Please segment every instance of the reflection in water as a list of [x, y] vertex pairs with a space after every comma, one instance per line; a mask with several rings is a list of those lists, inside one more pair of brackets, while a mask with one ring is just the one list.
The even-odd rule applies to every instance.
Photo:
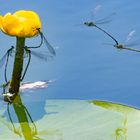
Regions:
[[7, 106], [7, 110], [9, 118], [13, 128], [13, 132], [21, 137], [21, 135], [19, 131], [20, 130], [17, 130], [14, 124], [10, 113], [9, 106], [10, 104], [8, 102]]
[[[21, 137], [24, 136], [24, 139], [27, 140], [40, 140], [42, 139], [37, 136], [38, 132], [37, 133], [37, 128], [29, 112], [25, 106], [23, 104], [19, 95], [18, 95], [13, 103], [13, 104], [8, 103], [7, 106], [7, 110], [10, 122], [11, 122], [13, 129], [11, 129], [15, 134]], [[19, 129], [16, 128], [14, 123], [13, 122], [9, 107], [11, 105], [12, 105], [17, 116], [20, 126], [21, 129], [17, 128]], [[32, 124], [32, 126], [30, 125]], [[30, 123], [31, 121], [31, 124]]]

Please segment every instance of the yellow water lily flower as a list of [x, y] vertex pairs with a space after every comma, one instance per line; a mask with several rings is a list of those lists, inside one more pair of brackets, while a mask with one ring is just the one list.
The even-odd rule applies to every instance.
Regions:
[[38, 34], [38, 29], [41, 29], [41, 23], [38, 15], [33, 11], [31, 11], [19, 10], [12, 14], [10, 13], [8, 13], [2, 17], [1, 15], [0, 18], [0, 28], [2, 31], [3, 32], [8, 35], [12, 36], [23, 37], [32, 37]]

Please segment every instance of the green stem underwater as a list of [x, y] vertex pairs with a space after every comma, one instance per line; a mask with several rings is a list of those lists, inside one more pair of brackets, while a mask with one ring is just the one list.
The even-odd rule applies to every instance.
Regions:
[[14, 102], [15, 102], [20, 104], [13, 104], [13, 107], [18, 119], [19, 123], [21, 127], [22, 133], [24, 137], [25, 140], [33, 140], [33, 136], [31, 126], [30, 128], [29, 122], [27, 116], [28, 115], [26, 111], [24, 106], [20, 97], [20, 95], [17, 95]]

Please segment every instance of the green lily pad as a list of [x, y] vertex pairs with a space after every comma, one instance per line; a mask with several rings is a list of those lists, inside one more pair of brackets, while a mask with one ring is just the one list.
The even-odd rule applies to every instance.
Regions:
[[[49, 140], [140, 140], [140, 110], [135, 108], [123, 105], [110, 102], [100, 101], [95, 100], [91, 101], [81, 100], [47, 100], [44, 108], [47, 113], [39, 120], [35, 122], [37, 130], [35, 134], [34, 130], [33, 125], [29, 123], [33, 131], [34, 140], [42, 140], [40, 139]], [[21, 138], [13, 132], [11, 128], [7, 126], [12, 125], [5, 119], [0, 118], [0, 139], [6, 140], [10, 137], [10, 140], [17, 140], [24, 139], [23, 134]], [[15, 124], [16, 127], [19, 127], [19, 124]]]

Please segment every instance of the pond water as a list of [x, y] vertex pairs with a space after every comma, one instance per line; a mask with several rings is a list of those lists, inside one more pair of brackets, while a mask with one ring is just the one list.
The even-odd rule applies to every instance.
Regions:
[[[37, 57], [32, 57], [31, 63], [25, 77], [24, 82], [47, 81], [51, 81], [47, 88], [27, 91], [23, 91], [21, 94], [22, 101], [30, 113], [34, 121], [41, 126], [43, 122], [39, 124], [39, 120], [44, 119], [47, 114], [57, 115], [60, 108], [60, 112], [64, 109], [66, 112], [62, 118], [66, 118], [67, 115], [82, 108], [82, 106], [87, 107], [87, 112], [89, 108], [85, 105], [87, 100], [104, 100], [140, 108], [139, 94], [140, 88], [140, 78], [139, 74], [140, 68], [140, 53], [126, 50], [119, 50], [113, 47], [114, 41], [95, 27], [86, 27], [83, 23], [87, 21], [101, 19], [115, 12], [110, 23], [98, 25], [117, 39], [119, 43], [128, 43], [132, 41], [140, 41], [140, 36], [139, 13], [140, 5], [138, 0], [122, 0], [114, 1], [110, 0], [106, 1], [102, 0], [98, 1], [99, 0], [60, 0], [62, 1], [54, 0], [40, 0], [39, 2], [23, 0], [14, 0], [6, 2], [1, 0], [0, 9], [0, 15], [3, 15], [8, 12], [14, 12], [23, 9], [36, 11], [39, 15], [42, 22], [43, 32], [47, 39], [56, 51], [56, 57], [47, 61], [47, 63], [36, 58]], [[1, 58], [11, 45], [15, 45], [15, 37], [11, 37], [4, 35], [1, 31], [0, 36], [0, 41], [1, 45], [0, 50], [0, 56]], [[61, 132], [57, 131], [59, 123], [56, 126], [56, 132], [54, 128], [55, 121], [53, 124], [50, 123], [49, 130], [51, 125], [54, 132], [49, 133], [57, 133], [58, 137], [47, 136], [46, 139], [67, 139], [72, 139], [75, 135], [74, 133], [71, 137], [67, 135], [62, 138]], [[35, 46], [38, 42], [40, 38], [36, 37], [34, 38], [26, 39], [26, 44], [30, 46]], [[8, 115], [6, 109], [7, 104], [1, 101], [1, 115], [6, 116], [6, 119], [9, 121]], [[8, 80], [10, 78], [13, 67], [13, 61], [14, 57], [10, 57], [8, 68]], [[0, 83], [4, 83], [4, 66], [0, 70]], [[18, 122], [14, 110], [10, 107], [12, 118], [15, 123]], [[36, 50], [37, 52], [46, 53], [47, 48], [44, 46]], [[46, 120], [46, 126], [49, 119], [53, 122], [56, 116]], [[5, 130], [4, 136], [0, 138], [6, 139], [6, 134], [8, 130]], [[133, 47], [140, 50], [140, 45], [132, 46]], [[73, 131], [69, 132], [67, 130], [66, 135], [75, 131], [73, 127]], [[85, 134], [82, 139], [90, 140], [91, 138], [86, 139]], [[55, 108], [55, 102], [57, 102], [57, 108]], [[51, 107], [56, 109], [49, 111]], [[88, 126], [89, 130], [91, 126], [89, 122]], [[63, 127], [60, 131], [63, 131], [65, 127]], [[74, 111], [74, 105], [77, 107]], [[68, 126], [69, 129], [74, 126]], [[79, 136], [76, 140], [81, 139]], [[76, 100], [77, 104], [73, 104]], [[58, 118], [62, 116], [58, 114]], [[131, 39], [128, 38], [128, 33]], [[78, 134], [82, 132], [81, 131], [76, 133]], [[47, 102], [49, 107], [47, 108]], [[86, 116], [87, 118], [92, 116]]]

